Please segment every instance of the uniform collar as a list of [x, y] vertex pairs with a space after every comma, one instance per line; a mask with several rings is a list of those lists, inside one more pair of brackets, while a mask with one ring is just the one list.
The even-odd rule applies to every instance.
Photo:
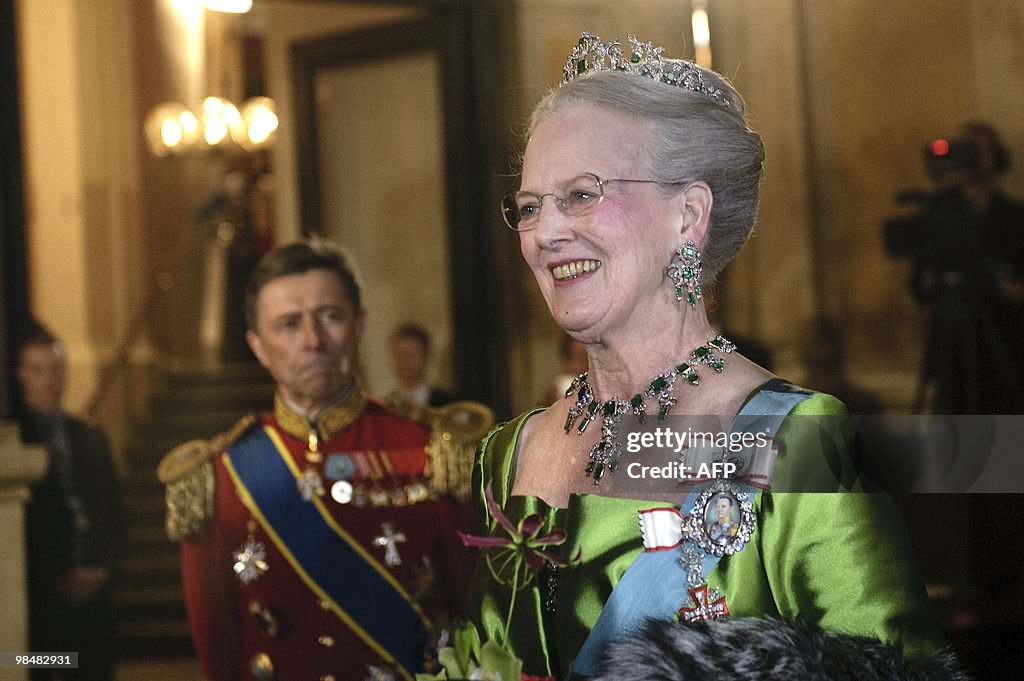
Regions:
[[400, 388], [396, 393], [400, 400], [409, 403], [421, 406], [427, 406], [430, 398], [430, 386], [425, 382], [409, 390]]
[[314, 428], [318, 431], [318, 435], [321, 440], [327, 440], [348, 427], [357, 420], [369, 400], [361, 383], [357, 379], [349, 389], [333, 404], [321, 411], [314, 423], [304, 415], [296, 411], [279, 393], [275, 394], [274, 415], [279, 426], [286, 432], [299, 439], [307, 439]]

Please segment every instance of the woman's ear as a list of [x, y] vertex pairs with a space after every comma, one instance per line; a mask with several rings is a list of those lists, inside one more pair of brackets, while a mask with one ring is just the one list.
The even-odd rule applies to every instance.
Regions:
[[688, 185], [681, 194], [683, 218], [683, 240], [693, 240], [699, 248], [703, 248], [705, 237], [710, 220], [713, 203], [713, 195], [709, 186], [704, 181], [697, 181]]

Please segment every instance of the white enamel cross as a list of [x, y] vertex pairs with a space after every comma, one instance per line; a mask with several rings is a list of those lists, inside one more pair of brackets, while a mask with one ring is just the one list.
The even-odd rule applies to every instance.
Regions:
[[318, 472], [312, 468], [306, 468], [297, 483], [298, 487], [303, 499], [308, 502], [312, 500], [315, 496], [322, 496], [325, 492], [322, 479]]
[[385, 552], [384, 563], [389, 567], [393, 567], [401, 564], [401, 558], [398, 551], [397, 544], [406, 542], [406, 536], [401, 532], [395, 532], [393, 524], [385, 521], [382, 525], [382, 534], [373, 540], [377, 545], [385, 548]]

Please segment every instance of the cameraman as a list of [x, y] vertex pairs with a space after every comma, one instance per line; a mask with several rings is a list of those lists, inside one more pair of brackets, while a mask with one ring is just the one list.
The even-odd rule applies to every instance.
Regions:
[[[976, 122], [963, 125], [964, 135], [974, 152], [974, 162], [960, 185], [961, 195], [975, 213], [987, 239], [987, 253], [999, 268], [996, 272], [997, 298], [1011, 307], [1006, 312], [1013, 312], [1020, 322], [1024, 294], [1024, 204], [1006, 195], [1001, 189], [999, 182], [1010, 166], [1009, 152], [1003, 145], [996, 130], [990, 124]], [[1019, 325], [1013, 328], [1015, 354], [1020, 355], [1020, 333], [1022, 329]]]
[[1024, 204], [1005, 195], [998, 184], [1010, 165], [1009, 155], [993, 126], [983, 123], [967, 123], [957, 139], [933, 141], [926, 150], [926, 161], [938, 189], [925, 199], [922, 210], [910, 218], [886, 223], [886, 243], [892, 255], [912, 257], [914, 264], [911, 289], [919, 301], [931, 306], [932, 317], [919, 394], [929, 382], [937, 387], [930, 411], [937, 413], [1024, 413], [1024, 375], [1021, 342], [1024, 331]]

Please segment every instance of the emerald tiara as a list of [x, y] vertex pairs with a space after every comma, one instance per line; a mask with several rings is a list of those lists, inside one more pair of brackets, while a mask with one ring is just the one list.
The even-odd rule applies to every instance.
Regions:
[[703, 95], [723, 106], [730, 107], [731, 103], [727, 95], [723, 90], [705, 85], [701, 68], [692, 62], [684, 60], [664, 59], [661, 55], [665, 48], [653, 46], [651, 42], [642, 43], [633, 35], [627, 37], [632, 49], [629, 54], [624, 53], [618, 38], [604, 44], [600, 38], [584, 31], [567, 59], [562, 80], [563, 85], [584, 74], [599, 71], [617, 71], [637, 75]]

